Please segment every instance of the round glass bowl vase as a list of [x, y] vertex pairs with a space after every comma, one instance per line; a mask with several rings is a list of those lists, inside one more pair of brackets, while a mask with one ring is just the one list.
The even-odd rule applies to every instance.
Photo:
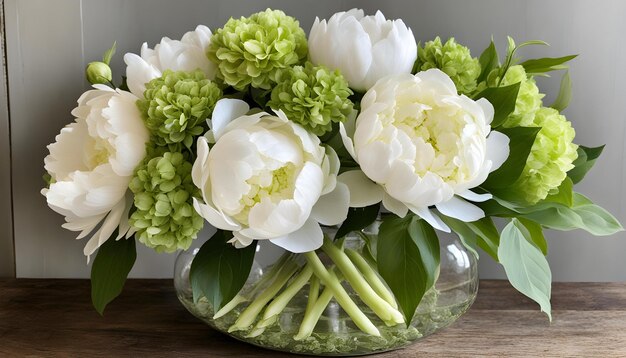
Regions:
[[[306, 283], [289, 301], [271, 323], [261, 330], [255, 330], [254, 324], [247, 330], [232, 330], [233, 326], [244, 310], [264, 291], [268, 284], [276, 273], [273, 269], [281, 259], [274, 246], [260, 245], [249, 278], [238, 296], [246, 298], [225, 314], [215, 319], [215, 310], [204, 297], [194, 303], [189, 277], [190, 268], [198, 248], [192, 248], [179, 254], [175, 266], [174, 280], [178, 298], [189, 312], [215, 329], [244, 342], [269, 349], [306, 355], [343, 356], [364, 355], [393, 350], [407, 346], [450, 325], [468, 310], [476, 297], [478, 286], [477, 261], [473, 254], [469, 253], [454, 235], [440, 235], [440, 272], [434, 287], [427, 291], [420, 303], [410, 325], [402, 324], [389, 327], [365, 305], [347, 282], [341, 282], [347, 293], [380, 332], [380, 336], [375, 336], [362, 332], [334, 298], [329, 301], [307, 338], [297, 337], [307, 308], [311, 282]], [[344, 246], [358, 252], [365, 250], [363, 242], [357, 234], [351, 234], [345, 239]], [[372, 225], [367, 235], [376, 235], [377, 225]], [[320, 255], [322, 261], [328, 268], [333, 263]], [[260, 310], [256, 324], [264, 314]], [[300, 258], [300, 263], [305, 263], [304, 259]]]

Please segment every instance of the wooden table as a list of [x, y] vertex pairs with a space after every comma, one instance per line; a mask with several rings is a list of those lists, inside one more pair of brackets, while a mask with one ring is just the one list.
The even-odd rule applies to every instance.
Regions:
[[[171, 280], [130, 280], [120, 298], [108, 307], [104, 317], [100, 317], [91, 307], [89, 282], [85, 280], [22, 280], [0, 280], [0, 357], [47, 356], [93, 357], [98, 356], [114, 357], [123, 356], [144, 357], [284, 357], [288, 355], [248, 346], [212, 330], [185, 311], [176, 298]], [[406, 349], [379, 355], [375, 357], [464, 357], [487, 356], [550, 357], [626, 357], [626, 283], [555, 283], [553, 289], [553, 323], [549, 323], [545, 315], [539, 312], [538, 306], [512, 289], [507, 281], [481, 281], [478, 299], [469, 312], [452, 326]]]

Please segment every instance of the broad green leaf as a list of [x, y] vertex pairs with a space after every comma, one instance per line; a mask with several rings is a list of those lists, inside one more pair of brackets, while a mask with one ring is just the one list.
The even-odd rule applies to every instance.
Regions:
[[[527, 159], [537, 134], [542, 129], [539, 127], [515, 127], [511, 128], [502, 128], [498, 130], [510, 138], [509, 149], [509, 156], [500, 168], [490, 174], [488, 178], [482, 186], [490, 192], [495, 195], [502, 197], [506, 199], [506, 195], [510, 193], [507, 189], [519, 178], [526, 164]], [[513, 197], [516, 194], [512, 193]]]
[[110, 64], [110, 62], [116, 51], [116, 41], [115, 41], [110, 49], [109, 49], [104, 53], [103, 58], [103, 62], [108, 65]]
[[499, 59], [497, 51], [494, 42], [492, 40], [487, 48], [482, 53], [479, 58], [479, 62], [481, 66], [481, 72], [477, 80], [478, 84], [479, 83], [485, 80], [491, 71], [499, 66]]
[[531, 75], [534, 74], [539, 74], [556, 70], [566, 69], [568, 67], [563, 64], [577, 57], [577, 55], [570, 55], [566, 56], [557, 58], [544, 58], [528, 60], [520, 64], [524, 67], [527, 74]]
[[[499, 202], [500, 198], [494, 197], [493, 199], [480, 203], [474, 203], [478, 206], [485, 212], [486, 217], [494, 216], [497, 217], [512, 217], [517, 216], [518, 212], [517, 212], [512, 208], [507, 207]], [[504, 200], [500, 201], [506, 202]]]
[[524, 235], [526, 239], [537, 247], [545, 255], [547, 255], [548, 246], [545, 238], [543, 234], [543, 228], [538, 224], [534, 222], [524, 218], [519, 217], [516, 223], [517, 226]]
[[579, 193], [574, 193], [574, 206], [573, 208], [581, 218], [585, 225], [584, 229], [593, 234], [602, 236], [607, 235], [611, 235], [617, 232], [625, 230], [619, 222], [613, 215], [603, 208], [594, 204], [586, 197]]
[[439, 274], [440, 258], [440, 251], [439, 240], [435, 231], [425, 220], [418, 220], [415, 216], [408, 228], [411, 237], [417, 246], [423, 263], [427, 273], [427, 279], [426, 290], [430, 289], [435, 283], [436, 279]]
[[577, 159], [573, 162], [574, 168], [570, 170], [567, 174], [572, 180], [573, 183], [575, 184], [581, 181], [592, 167], [597, 159], [601, 154], [605, 145], [593, 148], [581, 146], [578, 147], [578, 155]]
[[572, 94], [572, 88], [571, 79], [568, 71], [566, 71], [563, 76], [560, 85], [560, 89], [557, 97], [554, 102], [550, 107], [555, 109], [560, 112], [564, 110], [569, 104], [571, 100]]
[[128, 275], [134, 265], [136, 258], [136, 247], [134, 238], [115, 240], [117, 233], [116, 231], [105, 243], [101, 245], [94, 260], [91, 270], [91, 295], [94, 308], [102, 315], [107, 304], [112, 301], [121, 293]]
[[511, 284], [520, 292], [532, 299], [540, 305], [542, 311], [546, 313], [551, 321], [551, 303], [550, 305], [552, 275], [547, 260], [540, 250], [525, 239], [523, 234], [515, 224], [516, 218], [503, 229], [498, 254], [501, 263]]
[[341, 226], [337, 232], [335, 236], [335, 240], [341, 238], [345, 236], [349, 233], [353, 231], [359, 231], [363, 229], [373, 223], [376, 219], [378, 215], [380, 207], [380, 204], [373, 205], [361, 208], [350, 208], [346, 219]]
[[380, 226], [377, 250], [377, 261], [378, 271], [393, 293], [405, 318], [407, 325], [411, 322], [417, 307], [427, 289], [427, 285], [430, 280], [428, 276], [429, 271], [426, 267], [419, 250], [409, 231], [410, 224], [415, 219], [413, 215], [408, 215], [404, 218], [392, 217], [385, 218]]
[[491, 217], [485, 217], [481, 219], [473, 222], [465, 223], [477, 236], [477, 244], [482, 249], [496, 261], [498, 261], [498, 249], [500, 240], [500, 236]]
[[544, 199], [544, 202], [554, 202], [562, 204], [570, 208], [573, 204], [573, 184], [572, 180], [568, 177], [566, 177], [557, 189], [556, 193], [550, 195]]
[[477, 247], [477, 234], [468, 227], [465, 222], [452, 218], [440, 215], [440, 217], [451, 229], [457, 236], [466, 249], [472, 253], [478, 260], [479, 255], [476, 249]]
[[477, 94], [474, 99], [486, 98], [494, 107], [494, 117], [490, 127], [495, 128], [500, 126], [508, 116], [514, 110], [517, 97], [519, 91], [520, 83], [517, 83], [512, 85], [501, 87], [489, 87]]
[[195, 303], [202, 297], [206, 297], [216, 311], [229, 301], [238, 293], [245, 283], [249, 275], [255, 255], [257, 245], [256, 241], [244, 248], [238, 249], [226, 241], [233, 237], [231, 232], [218, 230], [200, 249], [193, 260], [190, 271], [190, 279]]

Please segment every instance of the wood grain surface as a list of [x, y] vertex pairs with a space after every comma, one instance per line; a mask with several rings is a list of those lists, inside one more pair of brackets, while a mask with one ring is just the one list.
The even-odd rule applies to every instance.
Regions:
[[[284, 357], [288, 355], [249, 346], [214, 331], [190, 315], [178, 302], [170, 280], [132, 280], [128, 282], [124, 294], [107, 308], [104, 317], [100, 317], [91, 307], [89, 282], [85, 280], [12, 280], [0, 280], [0, 357], [54, 357], [124, 357]], [[626, 357], [626, 283], [555, 283], [553, 289], [553, 320], [551, 324], [534, 303], [517, 292], [505, 281], [481, 281], [478, 299], [469, 312], [452, 326], [405, 349], [378, 355], [374, 357], [470, 357], [485, 356], [508, 357]]]

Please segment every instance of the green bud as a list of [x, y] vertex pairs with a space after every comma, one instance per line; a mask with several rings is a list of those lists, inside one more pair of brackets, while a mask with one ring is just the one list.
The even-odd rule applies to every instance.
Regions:
[[88, 64], [85, 71], [87, 80], [92, 84], [109, 84], [112, 79], [112, 72], [110, 67], [106, 63], [98, 61], [95, 61]]

